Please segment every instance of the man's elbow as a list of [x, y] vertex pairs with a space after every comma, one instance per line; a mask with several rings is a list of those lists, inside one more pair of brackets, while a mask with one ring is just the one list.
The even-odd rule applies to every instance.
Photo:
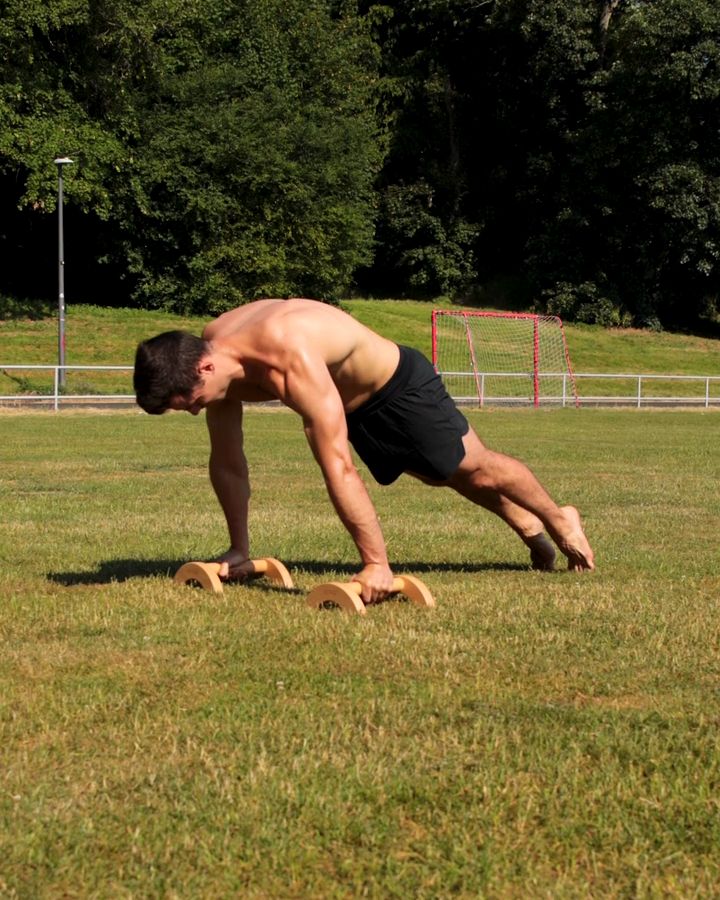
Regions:
[[351, 483], [359, 479], [359, 474], [355, 465], [351, 457], [343, 454], [336, 457], [323, 467], [325, 479], [328, 484], [346, 484]]

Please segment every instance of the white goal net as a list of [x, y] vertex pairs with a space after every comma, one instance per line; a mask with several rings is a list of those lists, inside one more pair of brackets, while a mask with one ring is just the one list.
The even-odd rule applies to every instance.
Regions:
[[558, 317], [529, 314], [444, 310], [434, 310], [432, 314], [432, 362], [455, 401], [485, 405], [579, 405], [575, 382], [562, 322]]

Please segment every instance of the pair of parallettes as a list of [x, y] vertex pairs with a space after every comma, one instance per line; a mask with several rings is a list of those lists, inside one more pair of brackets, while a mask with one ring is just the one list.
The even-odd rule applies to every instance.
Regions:
[[[337, 606], [349, 613], [366, 615], [366, 607], [360, 596], [362, 587], [358, 581], [344, 582], [327, 582], [314, 587], [307, 596], [306, 601], [308, 606], [319, 609], [328, 606]], [[219, 576], [220, 562], [187, 562], [179, 568], [174, 577], [174, 581], [182, 584], [195, 583], [217, 595], [223, 594], [223, 583]], [[395, 576], [393, 583], [393, 593], [400, 593], [419, 606], [426, 608], [436, 607], [435, 600], [423, 582], [411, 575]], [[263, 576], [272, 582], [286, 589], [294, 588], [292, 577], [283, 563], [274, 558], [268, 557], [251, 560], [253, 567], [253, 576]]]

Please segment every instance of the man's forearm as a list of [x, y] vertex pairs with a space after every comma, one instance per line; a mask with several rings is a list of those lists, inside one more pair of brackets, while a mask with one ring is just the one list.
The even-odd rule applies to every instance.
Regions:
[[377, 514], [365, 486], [355, 470], [331, 477], [326, 476], [326, 484], [330, 498], [341, 520], [355, 543], [364, 565], [376, 564], [387, 565], [388, 561], [384, 538]]
[[209, 468], [210, 480], [225, 516], [230, 539], [230, 546], [248, 559], [249, 555], [248, 517], [250, 492], [249, 479], [247, 473], [221, 466], [213, 462], [211, 457]]

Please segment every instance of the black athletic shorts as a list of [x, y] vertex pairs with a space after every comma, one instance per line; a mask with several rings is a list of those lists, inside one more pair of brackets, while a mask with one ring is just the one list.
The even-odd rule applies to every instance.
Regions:
[[378, 483], [385, 485], [392, 483], [405, 471], [442, 481], [454, 474], [465, 454], [462, 438], [469, 430], [468, 422], [456, 407], [430, 362], [416, 349], [400, 346], [400, 360], [394, 375], [380, 390], [359, 407], [346, 415], [349, 440]]

